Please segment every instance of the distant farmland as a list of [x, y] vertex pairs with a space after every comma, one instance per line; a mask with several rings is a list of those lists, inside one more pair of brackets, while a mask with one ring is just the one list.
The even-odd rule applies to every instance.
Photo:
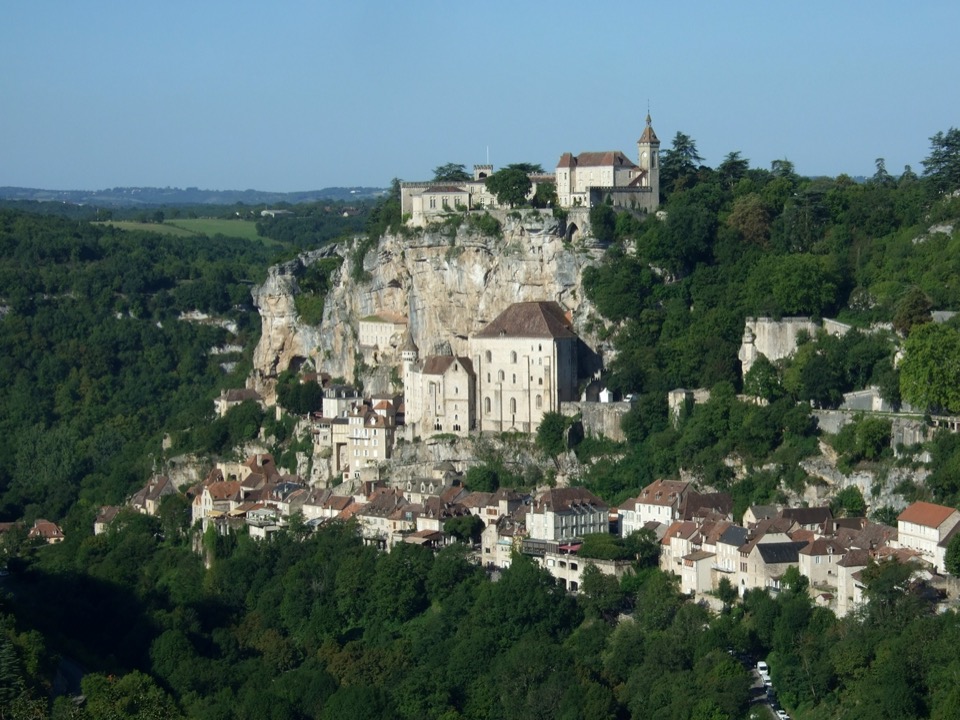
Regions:
[[271, 244], [276, 242], [257, 235], [255, 222], [248, 220], [213, 218], [177, 218], [170, 220], [166, 220], [163, 224], [144, 223], [133, 221], [108, 221], [99, 224], [112, 226], [123, 230], [138, 231], [147, 231], [181, 237], [204, 236], [212, 237], [216, 235], [239, 238]]

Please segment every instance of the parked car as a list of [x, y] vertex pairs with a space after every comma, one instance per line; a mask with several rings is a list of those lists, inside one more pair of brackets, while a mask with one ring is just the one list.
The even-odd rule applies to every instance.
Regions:
[[766, 662], [761, 660], [757, 662], [756, 668], [759, 674], [764, 675], [764, 674], [769, 675], [769, 668]]
[[784, 710], [780, 709], [776, 711], [776, 715], [779, 720], [790, 720], [790, 717]]

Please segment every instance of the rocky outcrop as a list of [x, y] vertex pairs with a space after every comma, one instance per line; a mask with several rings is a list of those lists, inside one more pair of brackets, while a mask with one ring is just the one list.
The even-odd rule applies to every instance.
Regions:
[[263, 333], [254, 356], [254, 374], [267, 380], [300, 360], [312, 359], [317, 370], [351, 379], [360, 374], [369, 392], [390, 392], [390, 369], [400, 364], [396, 348], [379, 348], [379, 368], [360, 362], [357, 337], [360, 318], [388, 311], [407, 317], [409, 330], [423, 355], [445, 352], [468, 354], [468, 339], [514, 301], [554, 300], [570, 311], [579, 334], [594, 349], [597, 344], [584, 327], [589, 312], [581, 288], [582, 269], [600, 257], [602, 250], [574, 247], [564, 241], [562, 225], [547, 212], [526, 211], [498, 216], [503, 225], [502, 237], [486, 237], [461, 226], [454, 234], [448, 227], [419, 230], [384, 236], [363, 260], [364, 280], [355, 282], [350, 271], [358, 243], [338, 246], [334, 251], [347, 258], [326, 298], [322, 325], [318, 328], [300, 324], [294, 304], [299, 270], [325, 253], [313, 253], [272, 269], [265, 283], [254, 291], [254, 299], [262, 317]]
[[264, 397], [268, 404], [273, 402], [273, 381], [279, 373], [291, 367], [295, 367], [314, 356], [319, 341], [320, 329], [301, 322], [295, 306], [295, 297], [299, 290], [297, 277], [305, 267], [334, 252], [334, 248], [325, 248], [320, 251], [304, 253], [294, 260], [269, 268], [266, 281], [252, 290], [253, 301], [261, 317], [262, 330], [260, 340], [254, 351], [253, 364], [253, 386]]

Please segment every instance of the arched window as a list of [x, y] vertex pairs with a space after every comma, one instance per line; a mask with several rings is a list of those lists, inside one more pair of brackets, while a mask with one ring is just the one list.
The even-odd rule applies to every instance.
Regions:
[[487, 362], [491, 362], [492, 358], [492, 354], [490, 350], [485, 351], [485, 361]]
[[535, 404], [537, 409], [541, 409], [542, 407], [542, 396], [538, 394], [535, 399]]
[[514, 365], [517, 361], [517, 355], [516, 351], [511, 351], [510, 356], [510, 362]]
[[500, 370], [502, 371], [498, 371], [498, 380], [499, 382], [503, 382], [505, 377], [504, 371]]
[[516, 374], [513, 374], [512, 377], [512, 383], [515, 384], [516, 384], [517, 380], [516, 379]]
[[516, 399], [511, 397], [509, 406], [510, 408], [510, 412], [511, 414], [515, 414], [517, 405], [516, 404]]
[[485, 413], [490, 413], [491, 411], [491, 400], [488, 396], [484, 400], [484, 407]]

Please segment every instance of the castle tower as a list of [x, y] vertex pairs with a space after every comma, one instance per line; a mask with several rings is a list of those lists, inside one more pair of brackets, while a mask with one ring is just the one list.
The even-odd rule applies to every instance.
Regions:
[[652, 207], [656, 208], [659, 203], [659, 152], [660, 142], [652, 127], [651, 117], [648, 111], [646, 118], [646, 126], [640, 138], [637, 142], [638, 150], [638, 166], [647, 173], [648, 184], [652, 191]]

